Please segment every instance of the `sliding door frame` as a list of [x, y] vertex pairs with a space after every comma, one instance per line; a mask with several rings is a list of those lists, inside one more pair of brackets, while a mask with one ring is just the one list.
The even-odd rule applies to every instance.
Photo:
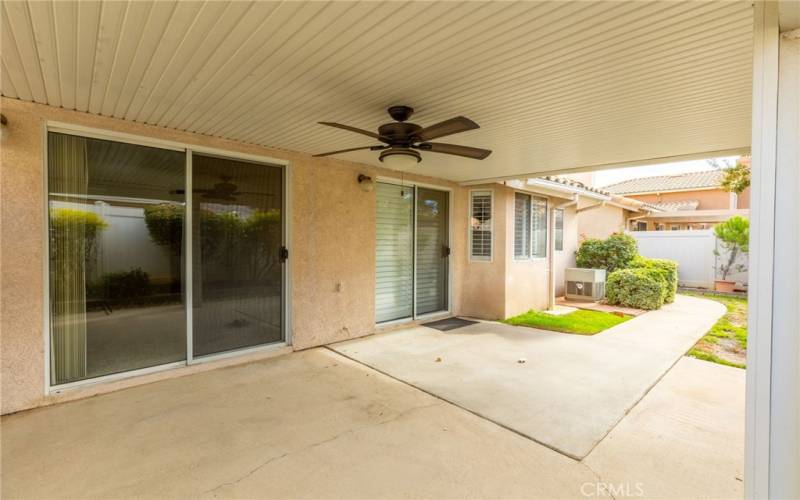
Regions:
[[[233, 357], [246, 355], [291, 345], [291, 282], [292, 255], [291, 242], [291, 185], [292, 165], [288, 160], [178, 142], [49, 120], [42, 125], [42, 183], [44, 208], [42, 224], [43, 252], [43, 287], [44, 395], [56, 394], [73, 389], [120, 380]], [[182, 152], [186, 155], [185, 190], [186, 190], [184, 228], [185, 261], [184, 268], [187, 351], [185, 360], [158, 365], [60, 384], [51, 384], [51, 321], [49, 224], [48, 147], [48, 135], [52, 132]], [[282, 172], [282, 240], [281, 245], [289, 250], [289, 259], [283, 264], [282, 281], [282, 318], [283, 340], [276, 342], [198, 357], [192, 355], [193, 342], [192, 317], [192, 258], [191, 217], [192, 153], [205, 154], [229, 159], [246, 161], [270, 167], [279, 167]]]
[[[453, 218], [454, 210], [452, 209], [454, 200], [454, 190], [450, 187], [428, 183], [411, 181], [407, 182], [396, 177], [376, 176], [375, 182], [413, 188], [414, 197], [413, 202], [413, 250], [412, 285], [412, 315], [408, 317], [377, 323], [376, 326], [387, 326], [412, 322], [418, 320], [444, 316], [452, 313], [453, 274], [452, 267]], [[417, 210], [418, 188], [426, 188], [447, 193], [448, 210], [447, 221], [447, 230], [448, 246], [452, 249], [447, 259], [447, 305], [446, 309], [417, 316], [417, 307], [416, 303], [417, 293], [417, 231], [418, 227], [417, 218]]]

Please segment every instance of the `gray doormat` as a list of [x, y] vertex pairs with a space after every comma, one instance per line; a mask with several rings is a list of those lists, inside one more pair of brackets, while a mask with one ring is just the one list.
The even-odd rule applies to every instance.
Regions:
[[436, 329], [442, 331], [447, 331], [471, 325], [471, 324], [475, 324], [478, 322], [455, 317], [453, 317], [422, 324], [424, 326]]

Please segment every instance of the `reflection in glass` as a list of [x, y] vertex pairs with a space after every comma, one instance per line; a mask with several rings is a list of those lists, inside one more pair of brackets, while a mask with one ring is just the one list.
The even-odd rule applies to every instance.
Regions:
[[186, 334], [182, 287], [183, 195], [185, 156], [180, 152], [50, 132], [48, 136], [48, 160], [51, 334], [51, 383], [58, 384], [178, 361], [185, 359]]
[[282, 238], [281, 208], [282, 200], [282, 169], [278, 167], [210, 156], [194, 154], [192, 159], [193, 181], [192, 209], [193, 229], [192, 235], [193, 257], [193, 355], [199, 356], [275, 342], [282, 341], [282, 265], [280, 261]]

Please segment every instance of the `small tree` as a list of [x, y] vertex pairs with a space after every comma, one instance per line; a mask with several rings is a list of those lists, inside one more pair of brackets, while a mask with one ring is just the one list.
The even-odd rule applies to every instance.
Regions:
[[741, 194], [746, 188], [750, 186], [750, 177], [751, 171], [749, 159], [739, 159], [734, 167], [726, 169], [724, 176], [721, 182], [721, 187], [726, 191]]
[[[749, 248], [749, 220], [739, 216], [734, 216], [723, 223], [716, 226], [714, 231], [722, 246], [727, 252], [727, 260], [719, 266], [722, 281], [726, 280], [728, 276], [732, 271], [741, 272], [745, 270], [746, 266], [742, 264], [736, 264], [736, 260], [740, 253], [748, 254]], [[718, 249], [714, 249], [714, 254], [718, 257], [722, 256]]]

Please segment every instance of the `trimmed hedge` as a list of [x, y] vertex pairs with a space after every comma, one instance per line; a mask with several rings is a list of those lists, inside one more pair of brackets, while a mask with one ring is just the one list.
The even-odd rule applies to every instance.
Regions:
[[582, 242], [576, 254], [576, 263], [578, 267], [583, 268], [604, 269], [610, 274], [618, 269], [627, 268], [638, 255], [636, 239], [625, 233], [614, 233], [605, 240], [593, 239], [587, 239]]
[[610, 274], [606, 284], [606, 296], [609, 304], [618, 305], [648, 310], [658, 309], [662, 306], [667, 295], [667, 285], [663, 270], [653, 268], [642, 267], [638, 268], [619, 269]]
[[664, 259], [649, 258], [638, 256], [630, 263], [630, 268], [639, 268], [650, 269], [658, 271], [665, 283], [665, 292], [664, 303], [673, 303], [678, 285], [678, 263], [672, 260]]

